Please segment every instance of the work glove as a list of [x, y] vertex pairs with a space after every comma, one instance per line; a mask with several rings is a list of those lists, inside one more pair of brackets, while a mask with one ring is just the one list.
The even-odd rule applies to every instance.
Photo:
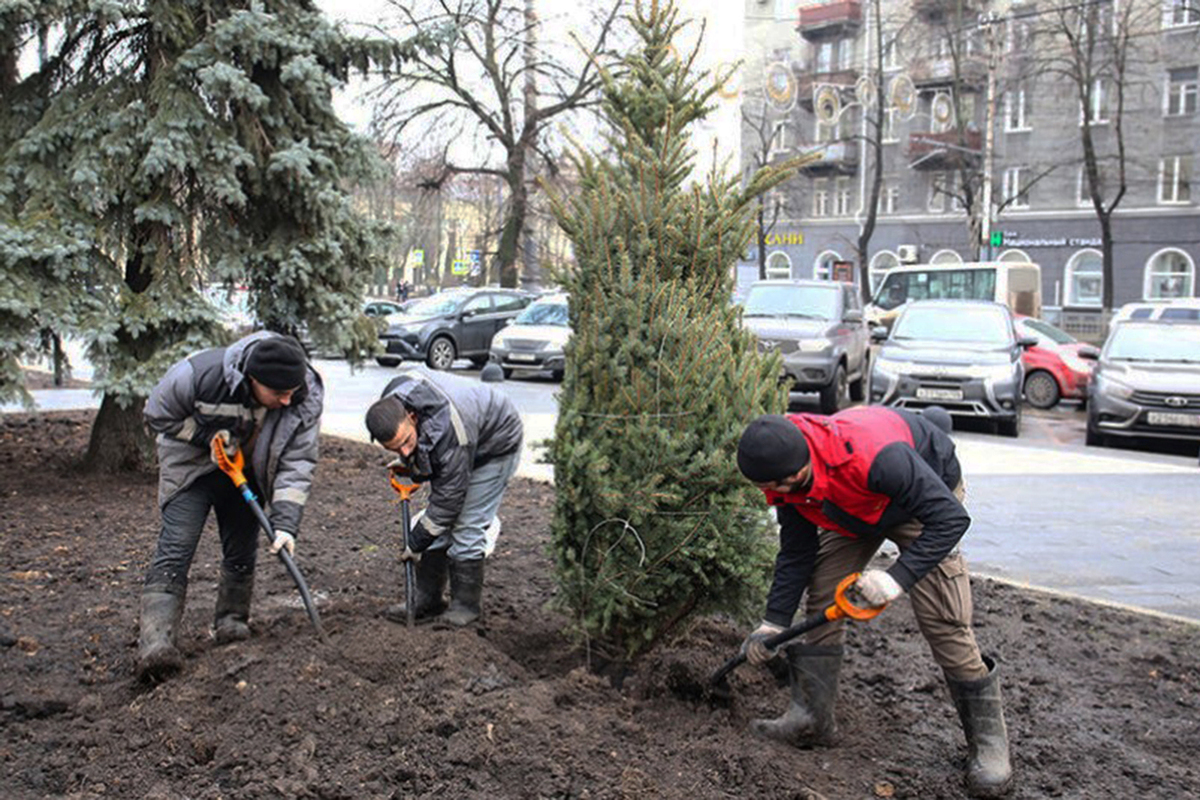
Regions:
[[742, 646], [742, 653], [746, 655], [747, 661], [754, 665], [762, 665], [776, 655], [778, 648], [773, 650], [766, 647], [764, 641], [768, 638], [783, 631], [783, 627], [765, 621], [745, 639]]
[[862, 573], [853, 586], [870, 607], [880, 607], [886, 605], [903, 594], [903, 589], [885, 570], [873, 569]]
[[[212, 438], [214, 440], [220, 440], [227, 456], [231, 460], [236, 457], [239, 447], [237, 442], [228, 430], [218, 430]], [[215, 455], [210, 445], [210, 457], [213, 463], [218, 463]]]
[[289, 532], [280, 530], [275, 530], [275, 538], [271, 546], [270, 551], [273, 555], [279, 553], [281, 549], [286, 548], [289, 555], [294, 555], [295, 545], [295, 539], [293, 534]]
[[410, 471], [410, 464], [409, 460], [402, 456], [398, 456], [386, 465], [389, 470], [398, 475], [408, 475]]
[[421, 521], [411, 527], [407, 539], [407, 546], [406, 550], [410, 550], [417, 555], [427, 549], [433, 542], [435, 537], [429, 532]]
[[421, 553], [415, 552], [407, 546], [400, 555], [399, 558], [401, 562], [406, 562], [411, 561], [415, 563], [419, 563], [421, 559]]

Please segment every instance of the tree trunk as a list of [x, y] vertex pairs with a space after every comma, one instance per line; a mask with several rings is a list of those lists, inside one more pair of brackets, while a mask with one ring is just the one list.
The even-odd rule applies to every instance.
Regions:
[[123, 407], [110, 395], [106, 394], [91, 430], [90, 440], [83, 464], [83, 471], [105, 473], [143, 471], [153, 468], [155, 461], [154, 439], [142, 421], [145, 398], [136, 398], [130, 405]]
[[497, 255], [501, 286], [507, 288], [518, 288], [518, 278], [517, 257], [527, 215], [527, 188], [524, 181], [524, 152], [519, 148], [509, 162], [509, 187], [510, 191], [509, 206], [499, 243]]
[[1102, 269], [1102, 310], [1101, 329], [1107, 336], [1108, 324], [1114, 304], [1114, 245], [1111, 212], [1098, 214], [1101, 231]]
[[757, 245], [758, 275], [760, 280], [765, 280], [767, 276], [766, 269], [766, 258], [765, 249], [766, 243], [765, 214], [765, 204], [761, 194], [757, 201], [758, 205], [756, 237]]

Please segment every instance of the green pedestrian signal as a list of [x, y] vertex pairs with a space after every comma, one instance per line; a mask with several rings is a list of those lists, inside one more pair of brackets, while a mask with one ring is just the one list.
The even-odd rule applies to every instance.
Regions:
[[993, 231], [990, 235], [990, 247], [1001, 247], [1004, 243], [1004, 234], [1000, 231]]

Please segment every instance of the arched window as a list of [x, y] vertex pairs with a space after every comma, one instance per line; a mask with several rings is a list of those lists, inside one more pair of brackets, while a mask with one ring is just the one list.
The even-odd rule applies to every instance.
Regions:
[[819, 254], [814, 262], [813, 278], [828, 280], [832, 278], [834, 262], [842, 260], [840, 256], [836, 251], [828, 250]]
[[1185, 252], [1175, 249], [1163, 249], [1151, 256], [1145, 267], [1144, 292], [1144, 299], [1190, 298], [1194, 295], [1195, 279], [1195, 266], [1191, 258]]
[[1064, 280], [1066, 287], [1064, 305], [1069, 307], [1078, 306], [1098, 307], [1102, 304], [1103, 288], [1103, 265], [1102, 254], [1098, 251], [1090, 248], [1075, 252], [1065, 265]]
[[888, 271], [900, 265], [899, 257], [893, 252], [886, 250], [881, 250], [872, 257], [869, 264], [870, 283], [870, 287], [872, 295]]
[[1002, 262], [1021, 263], [1031, 263], [1031, 259], [1025, 251], [1018, 249], [1010, 249], [1003, 252], [997, 260]]
[[790, 279], [792, 276], [791, 270], [792, 266], [792, 262], [789, 256], [783, 251], [774, 251], [767, 257], [766, 264], [766, 277], [769, 279]]
[[946, 264], [963, 263], [962, 257], [955, 251], [948, 249], [944, 249], [935, 253], [930, 260], [930, 264]]

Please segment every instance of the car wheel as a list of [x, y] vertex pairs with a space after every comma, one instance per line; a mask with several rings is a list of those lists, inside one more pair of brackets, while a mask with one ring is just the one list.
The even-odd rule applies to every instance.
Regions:
[[489, 360], [488, 356], [483, 356], [481, 357], [472, 357], [470, 360], [473, 368], [477, 369], [481, 369], [487, 364]]
[[509, 379], [512, 377], [514, 370], [513, 368], [502, 368], [502, 373], [505, 380]]
[[426, 359], [427, 366], [435, 370], [450, 370], [456, 356], [456, 349], [454, 344], [448, 337], [440, 336], [430, 343]]
[[380, 366], [389, 367], [395, 367], [399, 365], [401, 359], [393, 357], [378, 356], [375, 360]]
[[862, 401], [866, 399], [866, 389], [869, 378], [870, 370], [869, 353], [864, 355], [862, 363], [862, 370], [859, 379], [850, 383], [849, 390], [849, 396], [851, 401]]
[[1010, 438], [1018, 438], [1020, 434], [1020, 426], [1022, 415], [1022, 407], [1020, 402], [1017, 402], [1013, 417], [999, 421], [997, 425], [997, 430], [1000, 435]]
[[564, 377], [564, 370], [558, 369], [552, 371], [551, 376], [553, 380], [558, 381], [562, 381]]
[[1107, 439], [1105, 435], [1099, 431], [1096, 421], [1092, 413], [1089, 413], [1087, 417], [1085, 440], [1086, 445], [1090, 446], [1103, 447], [1107, 445]]
[[1024, 384], [1024, 393], [1026, 401], [1032, 406], [1039, 409], [1049, 409], [1058, 404], [1061, 394], [1057, 382], [1051, 374], [1044, 370], [1036, 370], [1028, 375]]
[[848, 387], [846, 371], [844, 365], [839, 364], [835, 372], [834, 377], [830, 384], [822, 388], [819, 393], [820, 411], [824, 414], [834, 414], [846, 400], [848, 393]]

